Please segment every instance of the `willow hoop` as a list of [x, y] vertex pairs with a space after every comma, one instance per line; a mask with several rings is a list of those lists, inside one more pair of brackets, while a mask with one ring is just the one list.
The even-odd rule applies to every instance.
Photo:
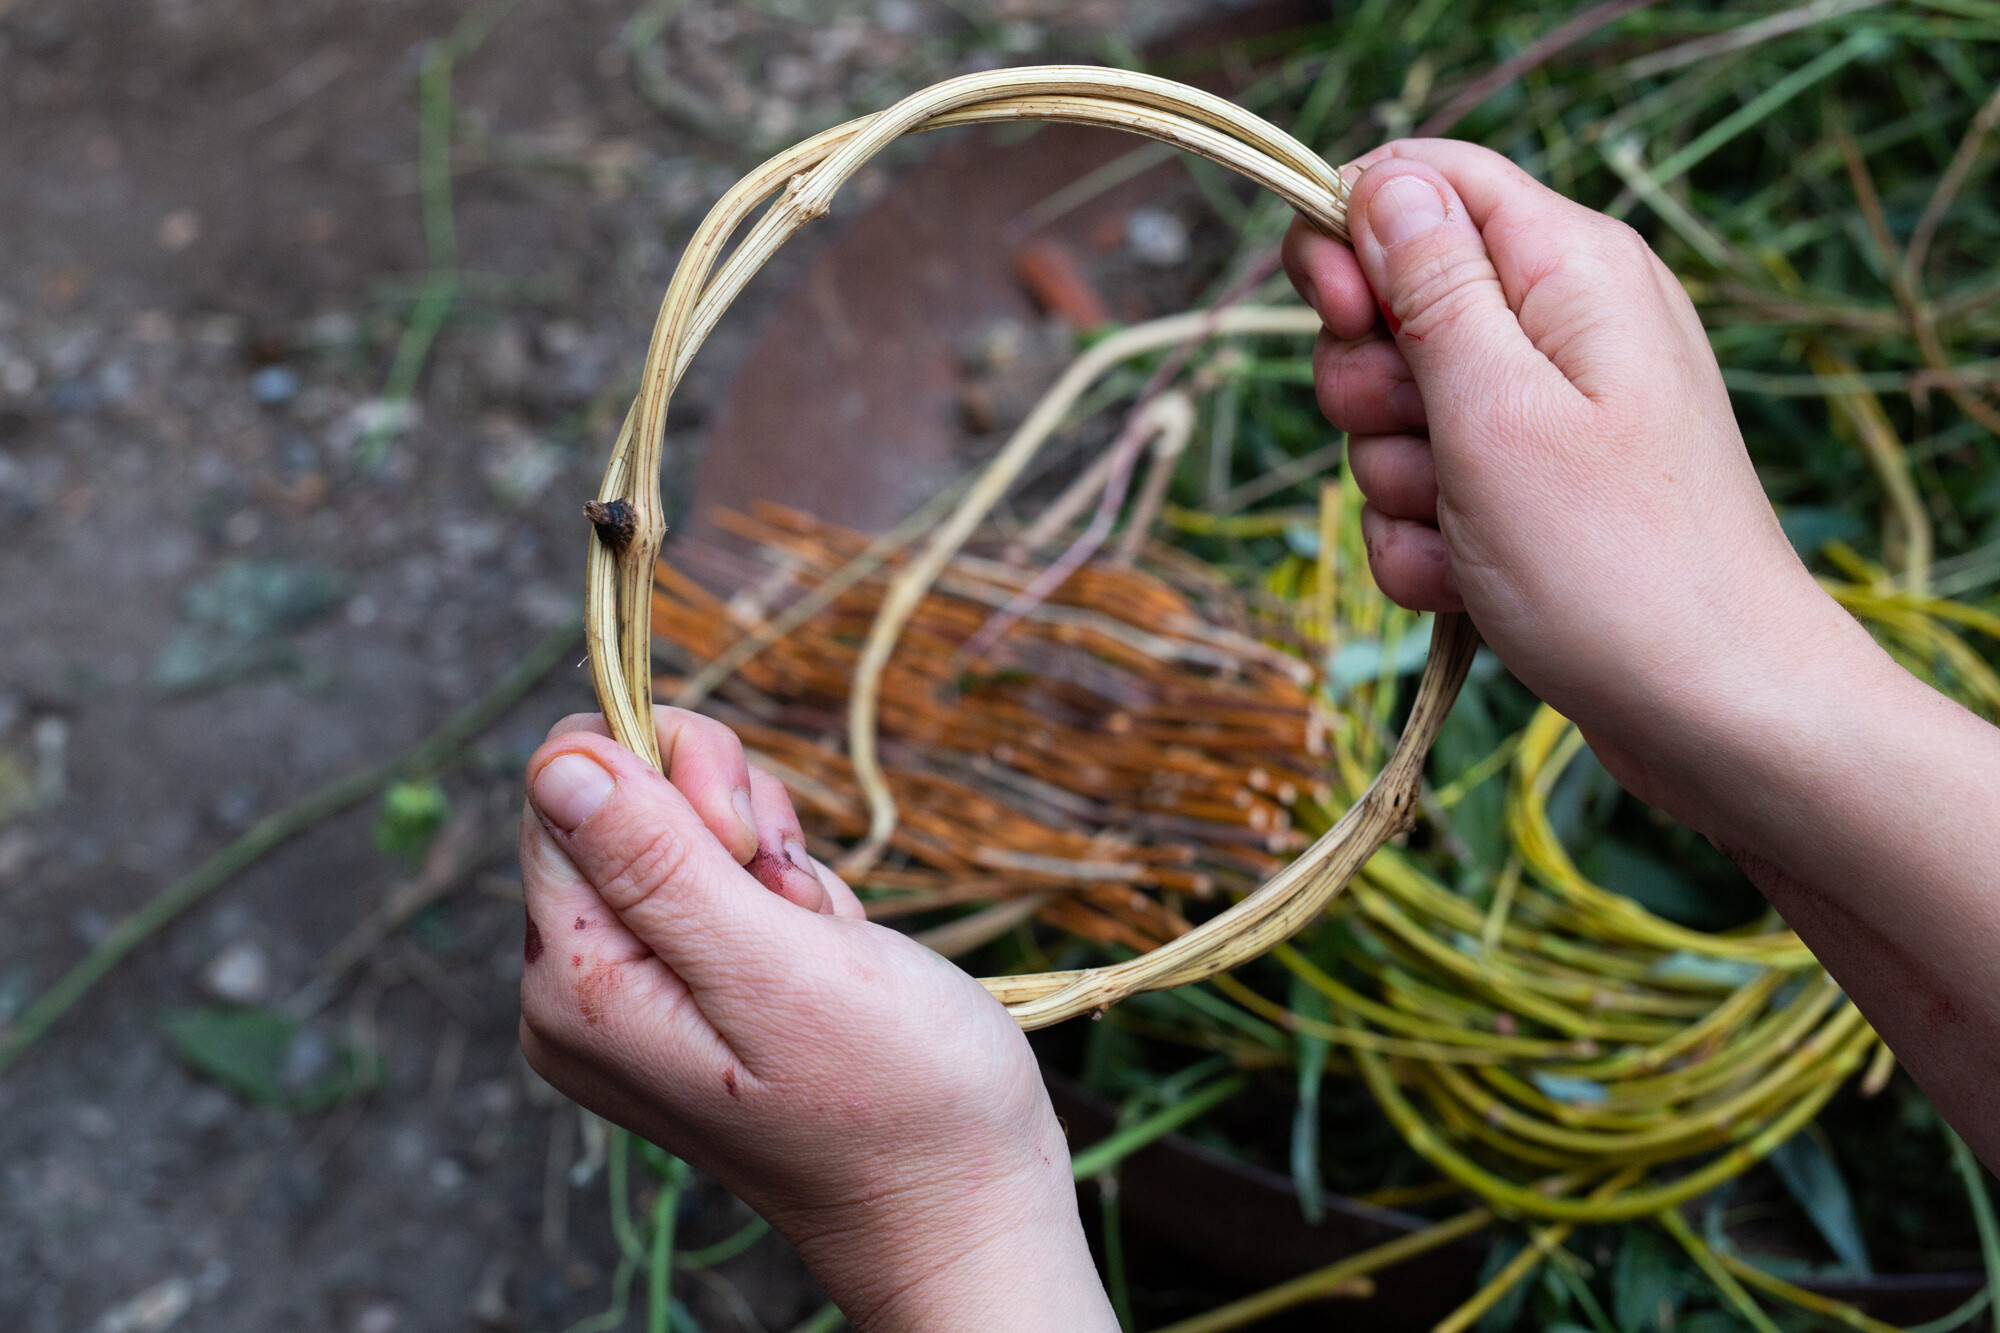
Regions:
[[[1275, 192], [1317, 229], [1344, 240], [1347, 186], [1339, 173], [1286, 132], [1218, 97], [1162, 78], [1098, 67], [1048, 66], [989, 71], [944, 81], [879, 112], [830, 129], [772, 157], [725, 194], [699, 226], [671, 279], [652, 335], [638, 393], [616, 443], [591, 515], [596, 529], [589, 546], [586, 629], [594, 685], [611, 730], [621, 743], [660, 767], [651, 708], [650, 589], [665, 524], [658, 477], [667, 400], [697, 349], [745, 284], [792, 234], [828, 211], [837, 189], [872, 156], [901, 135], [932, 129], [1017, 120], [1056, 121], [1121, 129], [1203, 156]], [[1478, 639], [1464, 615], [1440, 615], [1410, 720], [1383, 770], [1346, 815], [1283, 871], [1231, 908], [1180, 938], [1129, 962], [1093, 970], [983, 979], [1024, 1028], [1040, 1027], [1103, 1008], [1130, 994], [1203, 980], [1244, 964], [1309, 924], [1388, 839], [1409, 824], [1419, 795], [1423, 762], [1468, 669]], [[885, 842], [897, 815], [875, 759], [873, 699], [901, 629], [937, 576], [1003, 495], [1047, 433], [1031, 416], [890, 587], [858, 665], [849, 720], [850, 757], [872, 808], [864, 858]], [[1310, 311], [1202, 311], [1151, 326], [1160, 346], [1228, 333], [1294, 331]], [[1148, 349], [1114, 337], [1079, 359], [1066, 378], [1099, 374], [1084, 367]], [[726, 240], [774, 193], [777, 198], [725, 259]]]

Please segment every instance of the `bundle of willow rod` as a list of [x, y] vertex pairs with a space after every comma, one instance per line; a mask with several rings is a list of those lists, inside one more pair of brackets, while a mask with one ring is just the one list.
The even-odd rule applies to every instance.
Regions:
[[[1086, 566], [973, 666], [961, 660], [960, 646], [1032, 577], [1016, 566], [961, 554], [916, 609], [883, 679], [879, 750], [901, 815], [889, 845], [904, 864], [859, 874], [859, 887], [894, 891], [868, 903], [876, 920], [971, 904], [994, 905], [923, 937], [942, 952], [964, 952], [1029, 915], [1100, 945], [1147, 951], [1190, 930], [1175, 903], [1249, 891], [1307, 844], [1291, 816], [1300, 801], [1332, 799], [1321, 769], [1335, 719], [1315, 702], [1307, 664], [1221, 622], [1248, 618], [1224, 587], [1197, 586], [1201, 602], [1153, 575], [1127, 567]], [[866, 833], [869, 821], [851, 761], [828, 737], [838, 730], [858, 653], [900, 559], [861, 579], [745, 665], [711, 710], [731, 721], [757, 761], [787, 782], [821, 853]], [[773, 569], [756, 583], [759, 603], [810, 595], [868, 549], [867, 537], [774, 505], [759, 505], [753, 515], [717, 514], [722, 528], [753, 542]], [[712, 662], [764, 618], [765, 606], [723, 601], [663, 562], [657, 572], [652, 616], [655, 635], [692, 659]]]
[[[1115, 69], [1051, 66], [986, 72], [945, 81], [877, 113], [829, 130], [769, 160], [727, 193], [698, 228], [669, 284], [631, 409], [590, 514], [597, 531], [590, 549], [585, 626], [595, 687], [614, 736], [658, 765], [651, 715], [651, 592], [664, 523], [658, 473], [667, 400], [700, 343], [747, 281], [792, 233], [828, 211], [838, 187], [875, 153], [906, 132], [1026, 118], [1099, 125], [1151, 137], [1227, 166], [1277, 194], [1320, 230], [1344, 238], [1346, 187], [1338, 172], [1288, 134], [1229, 102], [1171, 81]], [[1402, 740], [1376, 780], [1342, 819], [1273, 880], [1209, 922], [1134, 960], [1085, 972], [987, 979], [985, 983], [1026, 1028], [1100, 1010], [1129, 994], [1206, 979], [1255, 958], [1314, 919], [1376, 849], [1408, 823], [1419, 791], [1425, 755], [1461, 683], [1477, 640], [1467, 620], [1444, 616]], [[1237, 310], [1187, 316], [1115, 335], [1080, 360], [1020, 428], [888, 590], [857, 666], [848, 719], [848, 754], [871, 814], [868, 836], [843, 862], [854, 871], [871, 865], [894, 833], [898, 811], [875, 754], [875, 713], [881, 675], [918, 603], [1100, 368], [1144, 350], [1229, 333], [1295, 325], [1310, 312]], [[726, 239], [773, 193], [779, 196], [725, 260]]]
[[[1713, 933], [1681, 927], [1589, 881], [1571, 860], [1548, 821], [1548, 794], [1583, 746], [1579, 731], [1544, 706], [1518, 740], [1508, 798], [1507, 826], [1515, 857], [1485, 910], [1431, 878], [1412, 858], [1385, 849], [1340, 909], [1354, 943], [1340, 961], [1364, 987], [1341, 983], [1289, 949], [1278, 957], [1357, 1028], [1429, 1042], [1434, 1055], [1392, 1062], [1364, 1043], [1350, 1043], [1362, 1076], [1412, 1145], [1438, 1168], [1497, 1206], [1522, 1215], [1582, 1222], [1655, 1214], [1729, 1179], [1791, 1137], [1873, 1051], [1872, 1085], [1888, 1077], [1889, 1052], [1793, 933], [1767, 922], [1753, 931]], [[1949, 625], [1956, 622], [2000, 640], [2000, 616], [1893, 584], [1852, 555], [1836, 555], [1863, 579], [1827, 585], [1910, 669], [1989, 718], [2000, 713], [2000, 677]], [[1556, 1172], [1589, 1179], [1626, 1166], [1657, 1167], [1705, 1156], [1700, 1166], [1662, 1179], [1637, 1178], [1608, 1198], [1558, 1198], [1534, 1183]]]
[[[1552, 829], [1546, 808], [1551, 789], [1583, 748], [1581, 734], [1546, 706], [1495, 757], [1512, 756], [1506, 822], [1511, 857], [1483, 903], [1434, 879], [1418, 857], [1391, 847], [1376, 854], [1335, 912], [1341, 928], [1317, 965], [1298, 950], [1281, 948], [1276, 961], [1323, 998], [1332, 1022], [1297, 1015], [1230, 977], [1217, 981], [1224, 993], [1269, 1020], [1345, 1047], [1372, 1093], [1417, 1152], [1503, 1214], [1575, 1222], [1651, 1215], [1741, 1173], [1809, 1120], [1877, 1041], [1796, 936], [1770, 922], [1758, 933], [1700, 931], [1677, 925], [1584, 878]], [[1329, 646], [1375, 629], [1388, 609], [1366, 576], [1351, 480], [1324, 530], [1349, 538], [1310, 562], [1293, 556], [1271, 572], [1275, 586], [1295, 585], [1302, 620], [1317, 599]], [[1331, 737], [1335, 771], [1350, 789], [1371, 767], [1368, 732], [1336, 729]], [[1322, 578], [1337, 585], [1331, 599], [1313, 597]], [[1433, 805], [1438, 826], [1449, 831], [1449, 813]]]
[[[1548, 825], [1547, 794], [1581, 747], [1580, 733], [1545, 707], [1518, 741], [1507, 820], [1516, 857], [1485, 908], [1436, 881], [1412, 858], [1387, 849], [1371, 862], [1343, 909], [1347, 943], [1333, 975], [1287, 948], [1278, 960], [1326, 999], [1339, 1024], [1314, 1024], [1232, 984], [1227, 993], [1295, 1029], [1327, 1028], [1327, 1038], [1348, 1046], [1363, 1079], [1412, 1146], [1447, 1175], [1508, 1213], [1574, 1222], [1615, 1220], [1657, 1213], [1739, 1174], [1803, 1126], [1877, 1044], [1873, 1032], [1790, 931], [1710, 933], [1679, 926], [1583, 878]], [[1644, 1168], [1610, 1195], [1572, 1195], [1622, 1168]], [[1388, 1055], [1370, 1033], [1425, 1045], [1424, 1053]], [[1566, 1177], [1570, 1189], [1550, 1190], [1550, 1176]], [[1675, 1170], [1657, 1181], [1646, 1174], [1664, 1166]]]

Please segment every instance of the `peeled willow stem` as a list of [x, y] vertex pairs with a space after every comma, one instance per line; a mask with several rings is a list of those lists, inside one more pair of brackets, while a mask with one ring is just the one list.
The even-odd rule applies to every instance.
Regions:
[[[668, 287], [632, 406], [592, 508], [586, 621], [594, 683], [615, 738], [659, 766], [651, 709], [650, 593], [665, 521], [658, 480], [667, 401], [697, 348], [745, 284], [793, 232], [828, 212], [839, 185], [895, 138], [921, 130], [1013, 120], [1063, 121], [1125, 130], [1201, 155], [1272, 190], [1323, 233], [1345, 240], [1346, 187], [1338, 172], [1282, 130], [1218, 97], [1160, 78], [1106, 68], [1051, 66], [985, 72], [945, 81], [876, 114], [833, 128], [773, 157], [727, 192], [697, 229]], [[1101, 1009], [1130, 993], [1187, 984], [1237, 967], [1308, 925], [1386, 840], [1409, 824], [1419, 794], [1423, 762], [1470, 664], [1477, 636], [1463, 615], [1439, 616], [1427, 667], [1403, 737], [1382, 771], [1354, 807], [1292, 865], [1228, 911], [1155, 951], [1122, 964], [1078, 973], [990, 979], [985, 983], [1028, 1028]], [[1223, 335], [1314, 332], [1320, 321], [1305, 309], [1235, 308], [1182, 315], [1121, 331], [1095, 345], [1070, 367], [889, 588], [861, 655], [850, 695], [849, 746], [854, 775], [869, 807], [870, 831], [845, 864], [870, 866], [896, 829], [897, 811], [876, 755], [876, 720], [882, 674], [918, 604], [1091, 382], [1119, 361], [1151, 350]], [[724, 258], [728, 238], [773, 194], [779, 196]]]

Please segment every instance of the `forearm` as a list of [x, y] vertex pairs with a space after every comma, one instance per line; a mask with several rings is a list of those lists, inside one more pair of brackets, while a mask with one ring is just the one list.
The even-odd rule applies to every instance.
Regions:
[[1736, 860], [1839, 982], [1949, 1120], [1988, 1163], [2000, 1163], [2000, 1114], [1991, 1092], [2000, 1085], [2000, 732], [1903, 671], [1870, 641], [1844, 631], [1829, 634], [1789, 663], [1790, 682], [1740, 697], [1726, 709], [1737, 714], [1702, 738], [1708, 749], [1705, 777], [1681, 802], [1685, 818]]

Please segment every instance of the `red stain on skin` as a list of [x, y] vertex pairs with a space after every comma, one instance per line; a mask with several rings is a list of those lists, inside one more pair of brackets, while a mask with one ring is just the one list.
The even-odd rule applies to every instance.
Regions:
[[574, 928], [577, 931], [582, 931], [586, 929], [587, 925], [587, 919], [581, 916], [575, 919]]
[[1422, 342], [1425, 334], [1403, 334], [1402, 329], [1402, 320], [1396, 319], [1396, 313], [1388, 307], [1388, 302], [1376, 295], [1376, 310], [1382, 311], [1382, 322], [1388, 325], [1388, 335], [1393, 336], [1406, 336], [1412, 342]]
[[523, 953], [525, 963], [533, 965], [543, 953], [544, 947], [541, 935], [533, 917], [529, 916], [526, 920]]
[[587, 1026], [601, 1025], [610, 996], [619, 988], [620, 982], [618, 973], [619, 965], [615, 962], [599, 962], [578, 982], [577, 995], [578, 1010]]
[[783, 882], [783, 877], [789, 867], [789, 863], [760, 845], [744, 868], [762, 884], [773, 892], [781, 892], [780, 886]]
[[[1386, 303], [1378, 298], [1376, 304], [1392, 336], [1403, 335], [1403, 321], [1390, 309]], [[1421, 335], [1408, 334], [1413, 341], [1423, 341]]]
[[740, 1094], [738, 1089], [736, 1076], [734, 1070], [725, 1070], [723, 1080], [726, 1092], [733, 1099], [739, 1098]]

